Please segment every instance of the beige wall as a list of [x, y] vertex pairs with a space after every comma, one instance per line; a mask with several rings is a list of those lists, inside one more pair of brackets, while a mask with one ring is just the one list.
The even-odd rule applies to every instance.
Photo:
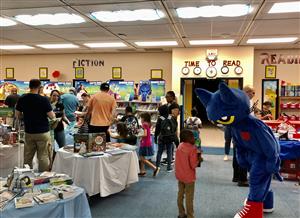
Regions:
[[[292, 56], [294, 57], [298, 56], [298, 60], [300, 60], [300, 49], [295, 49], [293, 50], [255, 50], [254, 73], [254, 87], [256, 90], [256, 96], [259, 100], [260, 102], [259, 107], [261, 104], [261, 99], [262, 91], [261, 93], [262, 85], [262, 81], [265, 77], [265, 66], [268, 64], [262, 64], [261, 62], [262, 58], [261, 57], [261, 53], [276, 54], [278, 58], [281, 53], [283, 57]], [[285, 81], [294, 84], [300, 84], [300, 62], [297, 63], [299, 64], [283, 64], [282, 62], [279, 64], [273, 64], [277, 66], [276, 74], [276, 78], [279, 79], [279, 87], [280, 85], [280, 81], [284, 80]]]
[[112, 73], [112, 67], [122, 67], [123, 80], [133, 80], [137, 82], [141, 80], [150, 79], [150, 69], [163, 69], [163, 77], [166, 81], [166, 88], [167, 90], [171, 89], [172, 74], [171, 73], [171, 59], [172, 57], [171, 52], [165, 53], [130, 53], [94, 54], [66, 54], [44, 55], [9, 55], [0, 57], [1, 80], [5, 78], [5, 68], [9, 67], [13, 67], [15, 71], [15, 79], [27, 81], [33, 78], [38, 78], [39, 74], [39, 67], [48, 67], [49, 75], [50, 80], [56, 81], [51, 75], [54, 70], [59, 70], [61, 73], [60, 81], [71, 81], [74, 77], [73, 61], [77, 59], [91, 59], [104, 60], [104, 67], [85, 67], [85, 79], [93, 81], [105, 81], [111, 79]]
[[[218, 72], [217, 77], [242, 77], [244, 80], [244, 85], [253, 85], [253, 73], [254, 51], [254, 47], [216, 47], [218, 51], [218, 59], [216, 64], [217, 72]], [[172, 89], [176, 92], [177, 96], [180, 92], [180, 79], [185, 77], [190, 78], [206, 78], [205, 71], [208, 66], [206, 59], [206, 53], [207, 49], [216, 49], [213, 47], [208, 48], [202, 48], [180, 49], [173, 49], [172, 58]], [[222, 75], [221, 70], [220, 70], [223, 65], [223, 60], [240, 60], [244, 72], [240, 75], [236, 75], [234, 72], [234, 66], [229, 66], [230, 72], [226, 75]], [[200, 61], [200, 66], [202, 69], [202, 73], [198, 76], [193, 75], [193, 67], [190, 67], [190, 71], [189, 75], [182, 75], [181, 70], [185, 65], [184, 61], [196, 61]]]

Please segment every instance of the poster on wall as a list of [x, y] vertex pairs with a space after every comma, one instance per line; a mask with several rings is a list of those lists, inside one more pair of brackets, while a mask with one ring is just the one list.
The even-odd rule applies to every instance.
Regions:
[[134, 96], [134, 81], [118, 81], [110, 80], [109, 84], [110, 86], [110, 90], [114, 93], [115, 99], [120, 100], [129, 101], [133, 100]]
[[74, 87], [72, 86], [72, 82], [45, 82], [43, 91], [44, 93], [45, 94], [49, 96], [52, 90], [57, 90], [62, 93], [60, 94], [68, 93], [70, 88]]
[[29, 82], [21, 81], [0, 81], [0, 100], [5, 100], [5, 99], [10, 93], [12, 88], [16, 88], [19, 95], [21, 95], [29, 92]]
[[149, 99], [151, 94], [152, 94], [151, 86], [151, 82], [147, 80], [142, 80], [141, 82], [140, 80], [139, 91], [139, 95], [141, 96], [141, 100], [144, 101], [151, 100]]
[[267, 101], [271, 102], [271, 106], [270, 110], [272, 114], [273, 119], [275, 119], [277, 118], [278, 106], [279, 84], [279, 80], [277, 79], [271, 80], [263, 79], [262, 82], [262, 98], [261, 107], [262, 109], [262, 104]]
[[161, 97], [165, 96], [165, 81], [151, 81], [152, 99], [153, 101], [155, 97], [155, 101], [161, 101]]
[[100, 91], [100, 89], [101, 81], [74, 81], [74, 86], [75, 88], [78, 93], [82, 91], [83, 90], [87, 93], [91, 95], [92, 95]]

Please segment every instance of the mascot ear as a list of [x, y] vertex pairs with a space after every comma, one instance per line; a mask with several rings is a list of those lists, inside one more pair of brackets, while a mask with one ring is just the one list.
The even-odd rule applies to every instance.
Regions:
[[219, 84], [220, 96], [220, 97], [222, 101], [227, 103], [231, 103], [231, 104], [236, 102], [237, 97], [234, 93], [226, 84], [222, 82], [222, 83]]
[[212, 93], [204, 89], [198, 88], [194, 90], [196, 91], [195, 92], [198, 97], [204, 106], [207, 107], [207, 105], [211, 98], [212, 94]]

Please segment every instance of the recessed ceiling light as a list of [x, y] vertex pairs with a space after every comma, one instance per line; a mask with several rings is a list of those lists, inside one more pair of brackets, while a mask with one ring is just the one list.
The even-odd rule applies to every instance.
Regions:
[[47, 14], [27, 15], [19, 15], [15, 16], [16, 20], [17, 20], [28, 25], [36, 26], [43, 25], [58, 25], [71, 24], [82, 23], [86, 21], [81, 17], [75, 14], [59, 13], [55, 14]]
[[208, 17], [216, 17], [220, 16], [225, 17], [234, 17], [243, 16], [252, 12], [252, 8], [250, 5], [244, 4], [228, 4], [230, 5], [218, 6], [212, 5], [208, 6], [196, 7], [184, 7], [176, 9], [177, 15], [181, 18], [189, 18]]
[[297, 37], [286, 37], [284, 38], [260, 38], [248, 39], [247, 42], [249, 44], [253, 44], [270, 43], [285, 43], [292, 42], [298, 39]]
[[112, 42], [108, 43], [84, 43], [85, 46], [92, 48], [107, 48], [122, 47], [127, 47], [127, 45], [125, 43], [121, 42]]
[[42, 48], [49, 49], [56, 49], [71, 48], [79, 48], [79, 46], [72, 44], [38, 44], [37, 46]]
[[137, 10], [130, 11], [130, 10], [110, 11], [100, 11], [91, 13], [91, 15], [97, 19], [102, 22], [109, 22], [130, 21], [150, 21], [157, 20], [164, 17], [164, 13], [162, 11], [153, 9], [141, 9]]
[[142, 47], [161, 46], [176, 46], [178, 45], [177, 41], [142, 41], [138, 42], [133, 42], [137, 45]]
[[0, 49], [5, 50], [16, 50], [29, 49], [33, 49], [35, 48], [30, 46], [24, 45], [0, 45]]
[[234, 40], [232, 39], [228, 39], [224, 40], [191, 40], [189, 41], [190, 45], [212, 45], [227, 44], [233, 44], [234, 42]]
[[277, 3], [273, 4], [272, 8], [270, 9], [268, 13], [287, 13], [300, 12], [300, 1], [295, 1], [291, 2], [285, 2]]
[[12, 26], [16, 25], [17, 23], [11, 20], [6, 18], [0, 17], [0, 25], [1, 27]]

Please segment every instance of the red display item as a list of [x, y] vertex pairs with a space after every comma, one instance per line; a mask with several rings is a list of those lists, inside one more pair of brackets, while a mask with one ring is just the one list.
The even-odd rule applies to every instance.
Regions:
[[285, 172], [289, 173], [292, 172], [297, 173], [295, 172], [300, 172], [300, 159], [296, 159], [294, 160], [285, 160], [281, 161], [283, 162], [281, 170], [281, 172]]
[[287, 102], [289, 103], [286, 103], [286, 107], [283, 108], [290, 108], [291, 106], [291, 102]]
[[285, 103], [281, 103], [280, 106], [283, 110], [284, 109], [288, 108], [288, 105]]
[[296, 106], [296, 108], [300, 109], [300, 103], [297, 103]]
[[61, 77], [60, 76], [60, 71], [55, 70], [55, 71], [52, 72], [52, 76], [55, 78]]
[[288, 173], [282, 172], [280, 173], [282, 177], [286, 180], [296, 181], [299, 179], [296, 177], [300, 174], [294, 173]]
[[293, 134], [293, 138], [296, 139], [300, 139], [300, 133], [295, 133], [297, 134]]
[[295, 109], [297, 105], [297, 103], [291, 103], [290, 106], [291, 109]]

